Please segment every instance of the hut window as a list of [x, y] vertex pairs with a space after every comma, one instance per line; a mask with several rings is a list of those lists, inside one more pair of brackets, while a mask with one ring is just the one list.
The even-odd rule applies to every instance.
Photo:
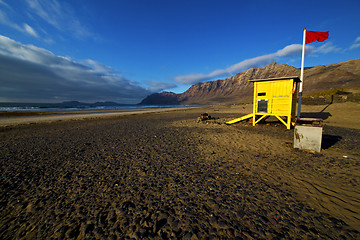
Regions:
[[261, 92], [257, 94], [259, 95], [257, 96], [266, 96], [266, 92]]
[[267, 113], [268, 107], [268, 99], [264, 99], [266, 100], [258, 100], [258, 112], [261, 113]]

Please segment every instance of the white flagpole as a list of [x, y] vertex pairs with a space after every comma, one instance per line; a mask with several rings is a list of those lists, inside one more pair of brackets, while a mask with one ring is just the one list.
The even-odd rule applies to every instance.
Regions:
[[300, 118], [301, 110], [302, 90], [303, 92], [303, 83], [304, 65], [305, 47], [306, 34], [306, 30], [304, 27], [303, 38], [302, 55], [301, 66], [301, 70], [300, 83], [298, 97], [299, 97], [298, 102], [298, 106], [297, 119], [299, 119]]

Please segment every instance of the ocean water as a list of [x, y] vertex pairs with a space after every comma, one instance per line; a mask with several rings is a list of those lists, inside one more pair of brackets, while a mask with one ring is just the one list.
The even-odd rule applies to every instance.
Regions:
[[114, 110], [115, 111], [136, 109], [145, 108], [153, 108], [186, 107], [196, 106], [194, 105], [136, 105], [138, 104], [130, 105], [117, 104], [105, 103], [93, 103], [93, 104], [74, 102], [67, 102], [63, 103], [0, 103], [0, 111], [13, 112], [20, 111], [37, 112], [60, 111], [89, 111], [87, 110], [99, 111], [103, 110], [104, 111]]

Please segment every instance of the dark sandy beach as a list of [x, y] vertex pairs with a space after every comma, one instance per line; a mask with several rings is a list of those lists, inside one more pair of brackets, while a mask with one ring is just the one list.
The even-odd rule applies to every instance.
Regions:
[[[0, 183], [0, 239], [211, 239], [360, 239], [360, 129], [331, 126], [324, 126], [323, 147], [322, 153], [312, 153], [293, 149], [293, 130], [289, 130], [277, 123], [261, 124], [254, 127], [247, 122], [229, 126], [222, 123], [240, 115], [225, 108], [195, 109], [127, 116], [119, 116], [97, 119], [62, 121], [0, 127], [0, 154], [1, 168]], [[204, 123], [197, 123], [196, 119], [205, 110], [218, 119]]]

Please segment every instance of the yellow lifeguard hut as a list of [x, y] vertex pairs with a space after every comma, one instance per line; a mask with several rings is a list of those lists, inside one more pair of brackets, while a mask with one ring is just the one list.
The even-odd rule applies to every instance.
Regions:
[[284, 77], [282, 78], [274, 78], [266, 79], [250, 80], [250, 82], [254, 82], [253, 112], [253, 113], [247, 115], [240, 118], [235, 119], [228, 122], [225, 124], [233, 124], [247, 119], [252, 118], [253, 127], [259, 122], [271, 116], [274, 116], [278, 119], [289, 129], [290, 129], [292, 122], [294, 125], [296, 112], [297, 94], [297, 86], [300, 81], [299, 77]]

